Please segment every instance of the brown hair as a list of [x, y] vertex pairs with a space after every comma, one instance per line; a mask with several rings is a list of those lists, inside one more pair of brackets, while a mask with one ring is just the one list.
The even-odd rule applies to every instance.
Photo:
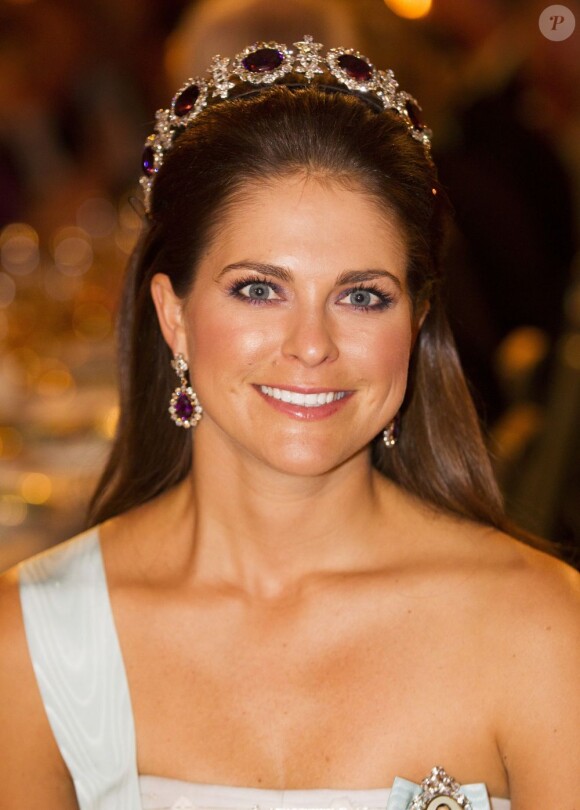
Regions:
[[298, 90], [276, 85], [254, 95], [209, 106], [177, 140], [155, 179], [150, 220], [130, 265], [125, 285], [119, 324], [121, 395], [121, 415], [111, 455], [90, 506], [90, 520], [95, 523], [149, 500], [184, 478], [191, 466], [191, 433], [176, 428], [167, 415], [167, 402], [176, 380], [170, 365], [171, 354], [161, 334], [150, 293], [150, 283], [154, 273], [167, 273], [178, 296], [185, 297], [192, 283], [198, 258], [228, 205], [236, 205], [236, 194], [249, 182], [285, 176], [296, 171], [313, 172], [340, 182], [355, 184], [398, 218], [405, 234], [409, 256], [407, 271], [410, 292], [416, 309], [427, 300], [431, 305], [414, 348], [407, 393], [401, 413], [400, 439], [390, 451], [378, 436], [372, 448], [374, 465], [401, 486], [441, 510], [503, 529], [508, 525], [475, 412], [441, 304], [441, 256], [449, 205], [421, 143], [413, 139], [398, 114], [376, 111], [353, 95], [310, 86]]

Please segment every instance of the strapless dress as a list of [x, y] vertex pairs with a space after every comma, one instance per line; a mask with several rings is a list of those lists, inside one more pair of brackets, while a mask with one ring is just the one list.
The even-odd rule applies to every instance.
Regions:
[[[360, 790], [331, 789], [280, 790], [197, 784], [151, 776], [143, 776], [139, 778], [143, 810], [370, 810], [406, 810], [414, 807], [447, 810], [470, 807], [474, 810], [489, 808], [493, 810], [510, 810], [510, 801], [506, 799], [490, 799], [483, 784], [457, 786], [437, 795], [437, 790], [433, 784], [433, 794], [429, 795], [429, 785], [423, 787], [407, 780], [397, 778], [392, 788]], [[439, 773], [434, 779], [433, 771], [425, 781], [439, 782], [440, 769], [433, 769]], [[455, 780], [449, 779], [451, 786]]]

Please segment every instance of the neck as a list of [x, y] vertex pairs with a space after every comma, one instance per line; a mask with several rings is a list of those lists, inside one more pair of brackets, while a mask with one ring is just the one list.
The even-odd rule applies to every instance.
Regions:
[[334, 470], [315, 476], [296, 476], [275, 470], [227, 445], [206, 447], [196, 436], [193, 467], [190, 474], [173, 493], [174, 502], [171, 512], [175, 517], [179, 533], [189, 549], [191, 570], [204, 579], [231, 584], [256, 595], [273, 597], [292, 590], [309, 576], [368, 569], [384, 550], [384, 535], [388, 521], [381, 528], [381, 543], [377, 542], [377, 516], [387, 514], [386, 502], [394, 496], [393, 489], [383, 477], [373, 469], [367, 448]]

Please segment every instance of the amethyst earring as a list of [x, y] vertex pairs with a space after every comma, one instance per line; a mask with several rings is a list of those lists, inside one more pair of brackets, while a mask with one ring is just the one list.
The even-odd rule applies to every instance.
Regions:
[[399, 422], [398, 417], [395, 417], [386, 427], [383, 432], [383, 439], [384, 443], [387, 448], [392, 449], [396, 444], [398, 439], [399, 433]]
[[201, 418], [203, 411], [196, 394], [188, 383], [185, 375], [188, 370], [188, 365], [182, 354], [177, 354], [171, 362], [171, 366], [175, 371], [180, 380], [180, 386], [174, 390], [170, 400], [169, 411], [171, 419], [179, 426], [188, 429], [197, 425]]

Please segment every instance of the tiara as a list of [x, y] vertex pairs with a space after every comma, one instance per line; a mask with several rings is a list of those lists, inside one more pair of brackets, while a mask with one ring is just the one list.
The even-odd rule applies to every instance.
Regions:
[[285, 84], [293, 88], [307, 86], [315, 77], [329, 72], [339, 84], [327, 87], [317, 82], [322, 89], [358, 94], [379, 111], [390, 110], [396, 112], [405, 123], [412, 137], [422, 143], [428, 156], [430, 152], [432, 132], [424, 125], [419, 104], [409, 93], [400, 90], [392, 70], [377, 70], [369, 59], [354, 49], [335, 48], [322, 55], [322, 45], [307, 34], [303, 40], [294, 43], [296, 51], [276, 42], [258, 42], [246, 48], [233, 59], [214, 56], [208, 71], [210, 78], [189, 78], [179, 89], [173, 98], [169, 109], [163, 109], [156, 112], [154, 132], [146, 140], [142, 158], [142, 175], [140, 182], [144, 192], [145, 211], [149, 213], [154, 179], [179, 134], [191, 124], [209, 103], [256, 92], [260, 86], [270, 86], [290, 73], [298, 74], [302, 80], [291, 85], [286, 79]]

